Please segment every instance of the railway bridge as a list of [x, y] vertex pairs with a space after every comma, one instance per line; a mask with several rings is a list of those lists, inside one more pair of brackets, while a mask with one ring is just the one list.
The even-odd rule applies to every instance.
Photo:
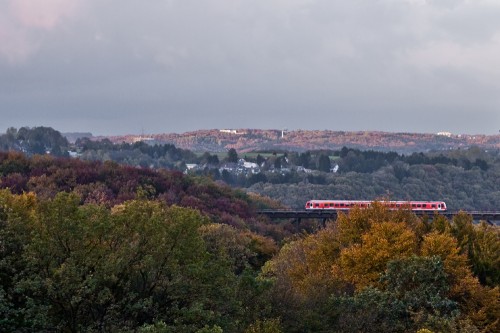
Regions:
[[[334, 219], [338, 216], [338, 211], [333, 209], [326, 209], [324, 210], [261, 210], [257, 212], [260, 215], [264, 215], [271, 219], [294, 219], [300, 223], [301, 219], [317, 219], [322, 220], [323, 224], [330, 219]], [[475, 222], [484, 221], [490, 224], [495, 225], [500, 225], [500, 211], [447, 211], [443, 212], [435, 212], [438, 214], [446, 217], [451, 218], [461, 212], [465, 213], [471, 216]], [[427, 215], [427, 216], [431, 217], [435, 214], [431, 212], [414, 211], [414, 213], [419, 216]]]

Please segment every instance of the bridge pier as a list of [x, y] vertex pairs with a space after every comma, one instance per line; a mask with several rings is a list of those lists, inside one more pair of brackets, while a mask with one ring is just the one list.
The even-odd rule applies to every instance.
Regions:
[[301, 218], [299, 216], [298, 218], [294, 218], [292, 223], [294, 226], [297, 233], [300, 229], [301, 222]]

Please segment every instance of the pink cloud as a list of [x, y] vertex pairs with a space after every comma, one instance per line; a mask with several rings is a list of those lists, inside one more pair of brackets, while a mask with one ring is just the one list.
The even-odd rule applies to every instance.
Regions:
[[8, 0], [0, 5], [0, 59], [6, 59], [10, 64], [22, 63], [26, 61], [30, 56], [38, 50], [42, 41], [39, 32], [44, 31], [49, 32], [56, 28], [66, 20], [75, 16], [83, 0]]
[[62, 20], [70, 17], [75, 13], [78, 6], [79, 0], [10, 0], [10, 6], [11, 12], [23, 26], [30, 28], [37, 28], [49, 30], [53, 28]]
[[30, 40], [24, 31], [15, 28], [12, 24], [8, 24], [0, 22], [0, 59], [2, 58], [6, 59], [10, 63], [20, 63], [24, 62], [33, 51], [38, 47], [38, 43]]

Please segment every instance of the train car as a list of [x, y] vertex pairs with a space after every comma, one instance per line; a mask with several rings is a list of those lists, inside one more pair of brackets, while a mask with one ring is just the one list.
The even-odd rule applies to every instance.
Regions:
[[[370, 207], [374, 201], [362, 200], [311, 200], [306, 202], [305, 209], [308, 210], [343, 210], [341, 211], [349, 210], [355, 207], [364, 208]], [[377, 201], [381, 204], [387, 206], [390, 210], [406, 209], [410, 209], [413, 211], [427, 211], [431, 212], [436, 211], [447, 211], [446, 203], [442, 201]]]

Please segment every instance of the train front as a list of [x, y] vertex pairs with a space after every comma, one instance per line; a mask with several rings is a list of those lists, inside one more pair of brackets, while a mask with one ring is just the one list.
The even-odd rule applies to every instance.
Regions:
[[307, 201], [305, 205], [305, 208], [306, 210], [314, 208], [313, 207], [313, 202], [311, 201]]

